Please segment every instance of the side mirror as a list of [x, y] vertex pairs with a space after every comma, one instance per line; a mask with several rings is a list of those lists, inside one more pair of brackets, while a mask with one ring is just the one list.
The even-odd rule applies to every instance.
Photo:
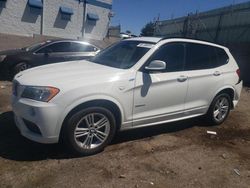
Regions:
[[158, 60], [153, 60], [155, 61], [150, 62], [148, 66], [145, 67], [145, 70], [150, 71], [148, 72], [155, 71], [162, 71], [166, 70], [166, 62]]

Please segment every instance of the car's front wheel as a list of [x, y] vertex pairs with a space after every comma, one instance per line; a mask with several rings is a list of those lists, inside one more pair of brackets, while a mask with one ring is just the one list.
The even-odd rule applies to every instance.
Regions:
[[231, 108], [231, 99], [229, 95], [225, 93], [223, 93], [216, 96], [211, 104], [207, 114], [207, 118], [210, 124], [218, 125], [224, 122], [228, 116]]
[[67, 123], [65, 128], [63, 130], [63, 141], [68, 147], [72, 151], [76, 154], [81, 155], [91, 155], [99, 152], [103, 150], [105, 146], [109, 144], [114, 136], [116, 131], [116, 125], [115, 118], [111, 111], [105, 108], [101, 107], [90, 107], [83, 110], [77, 112], [70, 117]]

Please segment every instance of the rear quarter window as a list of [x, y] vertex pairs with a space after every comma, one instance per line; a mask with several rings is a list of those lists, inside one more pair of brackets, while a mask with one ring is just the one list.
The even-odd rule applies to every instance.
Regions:
[[227, 54], [224, 49], [218, 48], [216, 48], [217, 61], [217, 65], [220, 66], [224, 65], [228, 63], [229, 58]]

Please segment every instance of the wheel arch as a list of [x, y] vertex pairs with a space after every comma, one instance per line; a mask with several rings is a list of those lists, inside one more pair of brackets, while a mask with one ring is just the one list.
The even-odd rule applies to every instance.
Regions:
[[234, 107], [233, 102], [235, 95], [235, 89], [231, 86], [226, 86], [224, 87], [219, 89], [213, 97], [210, 103], [211, 104], [214, 98], [218, 95], [222, 93], [225, 93], [229, 95], [231, 100], [230, 99], [231, 105], [230, 103], [232, 110]]
[[18, 59], [19, 60], [15, 60], [12, 64], [11, 62], [10, 68], [12, 69], [17, 65], [21, 63], [25, 63], [31, 65], [31, 64], [28, 60]]
[[11, 64], [9, 69], [10, 75], [11, 73], [13, 77], [14, 76], [13, 73], [14, 75], [15, 67], [19, 64], [24, 63], [30, 66], [29, 68], [33, 67], [32, 66], [30, 62], [26, 60], [17, 60], [19, 61], [14, 61], [16, 62], [12, 63], [12, 66]]
[[117, 126], [117, 130], [119, 130], [122, 122], [123, 120], [123, 111], [121, 107], [118, 103], [108, 99], [94, 99], [86, 101], [85, 101], [78, 104], [69, 110], [67, 112], [64, 119], [63, 120], [59, 129], [59, 140], [61, 140], [62, 133], [67, 121], [73, 114], [82, 109], [90, 107], [102, 107], [106, 108], [112, 112], [114, 114]]

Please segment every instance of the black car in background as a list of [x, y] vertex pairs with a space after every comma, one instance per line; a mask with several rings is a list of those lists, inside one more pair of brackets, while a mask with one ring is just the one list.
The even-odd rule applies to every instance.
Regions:
[[99, 48], [93, 45], [86, 42], [74, 40], [52, 40], [48, 41], [32, 45], [32, 46], [19, 49], [10, 50], [2, 51], [0, 53], [0, 74], [4, 74], [4, 76], [11, 79], [18, 73], [29, 68], [48, 64], [61, 62], [68, 61], [81, 60], [89, 58], [95, 56], [100, 50]]

